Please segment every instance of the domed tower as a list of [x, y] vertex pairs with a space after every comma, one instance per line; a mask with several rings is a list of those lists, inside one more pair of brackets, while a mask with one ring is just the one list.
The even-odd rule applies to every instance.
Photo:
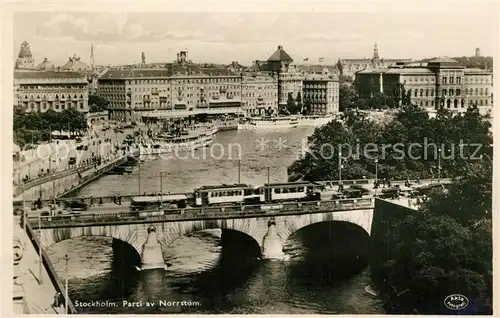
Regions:
[[24, 41], [25, 42], [22, 42], [16, 63], [15, 68], [18, 69], [26, 69], [33, 68], [34, 66], [34, 62], [30, 48], [28, 42]]

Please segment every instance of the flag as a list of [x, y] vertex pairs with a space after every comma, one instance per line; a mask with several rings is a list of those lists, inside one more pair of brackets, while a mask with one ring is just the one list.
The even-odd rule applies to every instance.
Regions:
[[322, 58], [321, 56], [318, 60], [318, 62], [323, 62], [324, 60], [323, 56]]
[[305, 62], [309, 60], [308, 56], [307, 58], [304, 58], [303, 61]]

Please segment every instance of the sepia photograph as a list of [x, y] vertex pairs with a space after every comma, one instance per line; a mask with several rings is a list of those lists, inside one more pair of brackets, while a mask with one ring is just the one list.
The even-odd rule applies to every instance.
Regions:
[[12, 158], [13, 266], [13, 314], [264, 314], [493, 315], [493, 166], [494, 58], [498, 52], [498, 13], [457, 10], [444, 13], [427, 4], [426, 11], [391, 12], [389, 6], [376, 11], [331, 12], [319, 10], [240, 12], [138, 11], [33, 10], [12, 12], [12, 60], [2, 62], [13, 84], [12, 113]]

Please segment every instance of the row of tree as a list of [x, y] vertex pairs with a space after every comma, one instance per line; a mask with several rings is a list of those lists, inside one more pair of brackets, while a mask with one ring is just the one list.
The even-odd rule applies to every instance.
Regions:
[[356, 179], [375, 176], [393, 179], [422, 178], [450, 177], [462, 175], [471, 161], [485, 155], [492, 155], [492, 135], [490, 129], [491, 125], [479, 112], [477, 108], [469, 108], [463, 115], [453, 116], [448, 110], [439, 110], [435, 118], [430, 118], [427, 112], [417, 106], [404, 106], [395, 113], [393, 119], [388, 123], [377, 122], [364, 113], [354, 110], [345, 111], [343, 122], [333, 121], [316, 129], [308, 139], [309, 150], [289, 167], [289, 175], [291, 179], [302, 178], [308, 180], [336, 180], [339, 175], [339, 165], [338, 158], [341, 147], [345, 149], [342, 153], [342, 177], [346, 179]]
[[[447, 296], [458, 293], [466, 296], [471, 303], [460, 313], [465, 314], [491, 314], [492, 284], [492, 157], [490, 124], [473, 107], [462, 115], [455, 116], [444, 110], [439, 112], [435, 118], [430, 118], [426, 112], [415, 106], [403, 106], [388, 125], [376, 123], [363, 114], [355, 111], [347, 111], [343, 122], [333, 122], [316, 129], [309, 139], [309, 151], [289, 167], [289, 175], [309, 180], [337, 179], [339, 175], [338, 145], [350, 145], [353, 150], [357, 144], [363, 149], [368, 144], [378, 145], [366, 156], [362, 151], [358, 158], [350, 157], [341, 160], [343, 178], [350, 179], [375, 176], [398, 179], [436, 177], [436, 165], [442, 166], [441, 176], [456, 176], [456, 182], [447, 192], [434, 193], [418, 212], [409, 214], [391, 222], [378, 240], [386, 247], [373, 254], [370, 267], [372, 281], [379, 292], [389, 313], [426, 314], [439, 314], [448, 313], [443, 303]], [[385, 146], [400, 142], [406, 154], [421, 155], [426, 146], [422, 144], [425, 138], [429, 144], [443, 145], [444, 153], [451, 145], [474, 144], [473, 148], [463, 147], [461, 156], [447, 156], [440, 161], [435, 156], [419, 159], [394, 157], [395, 153], [389, 148], [385, 157], [379, 156], [376, 162], [373, 158]], [[420, 149], [408, 146], [414, 144], [423, 145]], [[335, 147], [323, 147], [331, 144]]]
[[79, 133], [88, 128], [87, 121], [85, 114], [78, 111], [78, 110], [71, 108], [58, 112], [50, 109], [45, 112], [26, 112], [22, 109], [16, 108], [14, 112], [13, 124], [14, 138], [15, 143], [22, 147], [27, 144], [34, 144], [51, 139], [51, 132], [59, 131], [70, 132], [70, 134]]

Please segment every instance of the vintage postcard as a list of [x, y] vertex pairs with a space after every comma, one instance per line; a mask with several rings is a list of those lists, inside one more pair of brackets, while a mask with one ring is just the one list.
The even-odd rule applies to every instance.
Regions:
[[12, 161], [4, 165], [12, 177], [12, 209], [5, 249], [13, 236], [12, 282], [12, 301], [4, 296], [14, 314], [342, 314], [493, 315], [493, 124], [497, 103], [498, 6], [494, 4], [458, 3], [397, 4], [391, 3], [320, 5], [314, 3], [264, 4], [252, 10], [252, 4], [184, 4], [180, 7], [137, 3], [131, 4], [55, 5], [12, 6], [4, 35], [4, 103], [6, 127], [12, 127], [5, 144], [12, 145]]

